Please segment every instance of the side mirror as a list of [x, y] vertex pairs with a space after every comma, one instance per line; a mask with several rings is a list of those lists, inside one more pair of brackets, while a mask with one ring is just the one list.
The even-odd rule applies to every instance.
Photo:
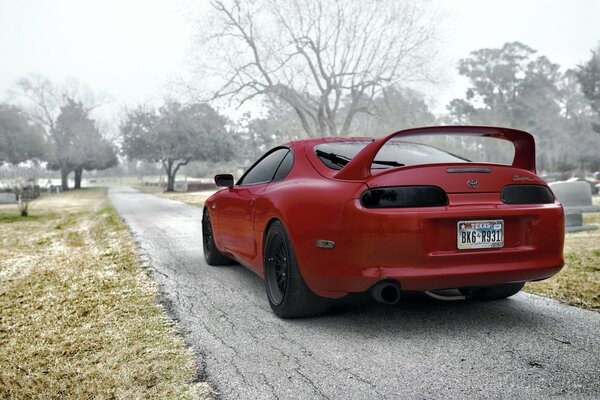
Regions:
[[234, 180], [233, 175], [229, 174], [219, 174], [214, 177], [217, 187], [228, 187], [230, 188], [234, 186]]

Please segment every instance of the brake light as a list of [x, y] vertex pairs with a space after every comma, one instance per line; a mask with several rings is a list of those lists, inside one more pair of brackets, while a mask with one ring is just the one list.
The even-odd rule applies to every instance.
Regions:
[[367, 190], [363, 193], [360, 200], [363, 207], [368, 208], [391, 208], [414, 207], [423, 207], [446, 206], [448, 203], [448, 198], [445, 192], [441, 188], [433, 186], [403, 186], [401, 187], [391, 187], [375, 188]]
[[501, 197], [502, 201], [506, 204], [547, 204], [554, 203], [554, 197], [550, 189], [543, 185], [509, 185], [502, 188]]

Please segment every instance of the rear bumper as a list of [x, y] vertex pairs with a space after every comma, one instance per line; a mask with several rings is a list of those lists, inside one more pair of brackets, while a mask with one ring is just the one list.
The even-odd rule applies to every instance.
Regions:
[[[315, 230], [314, 237], [296, 244], [298, 261], [305, 281], [316, 294], [328, 297], [340, 297], [349, 292], [364, 292], [381, 279], [396, 280], [403, 290], [429, 290], [494, 284], [545, 279], [557, 273], [563, 267], [564, 215], [560, 204], [525, 206], [507, 206], [500, 202], [497, 194], [482, 194], [475, 196], [453, 195], [449, 207], [401, 209], [364, 209], [356, 199], [348, 203], [339, 218], [338, 225], [327, 230], [328, 237], [321, 237], [324, 232]], [[456, 227], [459, 220], [503, 219], [505, 223], [505, 246], [499, 249], [457, 250]], [[316, 239], [333, 240], [336, 244], [334, 249], [315, 248]]]

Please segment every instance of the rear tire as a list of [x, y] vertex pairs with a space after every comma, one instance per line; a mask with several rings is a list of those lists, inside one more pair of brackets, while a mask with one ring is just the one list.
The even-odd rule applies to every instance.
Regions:
[[285, 228], [281, 222], [277, 221], [270, 226], [265, 242], [264, 253], [264, 261], [265, 283], [268, 301], [275, 314], [282, 318], [295, 318], [319, 315], [328, 312], [330, 301], [313, 293], [307, 286], [302, 277], [297, 263], [295, 254]]
[[234, 262], [230, 258], [222, 254], [217, 248], [214, 239], [210, 217], [208, 210], [204, 209], [202, 224], [203, 243], [204, 257], [207, 264], [212, 266], [225, 265], [231, 264]]
[[490, 300], [497, 300], [507, 298], [516, 294], [523, 288], [525, 282], [519, 282], [517, 283], [509, 283], [490, 286], [465, 289], [460, 290], [464, 295], [475, 300], [481, 300], [485, 301]]

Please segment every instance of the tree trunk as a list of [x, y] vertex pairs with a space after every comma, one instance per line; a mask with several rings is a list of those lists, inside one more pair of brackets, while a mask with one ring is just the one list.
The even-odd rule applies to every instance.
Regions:
[[61, 167], [61, 187], [63, 191], [65, 191], [69, 190], [68, 183], [68, 175], [70, 171], [65, 167]]
[[81, 168], [77, 168], [75, 171], [75, 175], [74, 180], [75, 178], [74, 187], [76, 189], [81, 189], [81, 182], [83, 169]]
[[166, 192], [174, 192], [175, 174], [168, 174], [168, 179]]
[[174, 161], [169, 159], [165, 161], [163, 161], [163, 166], [164, 166], [167, 177], [167, 187], [166, 192], [175, 192], [174, 188], [175, 180], [176, 170], [173, 169], [173, 165]]

